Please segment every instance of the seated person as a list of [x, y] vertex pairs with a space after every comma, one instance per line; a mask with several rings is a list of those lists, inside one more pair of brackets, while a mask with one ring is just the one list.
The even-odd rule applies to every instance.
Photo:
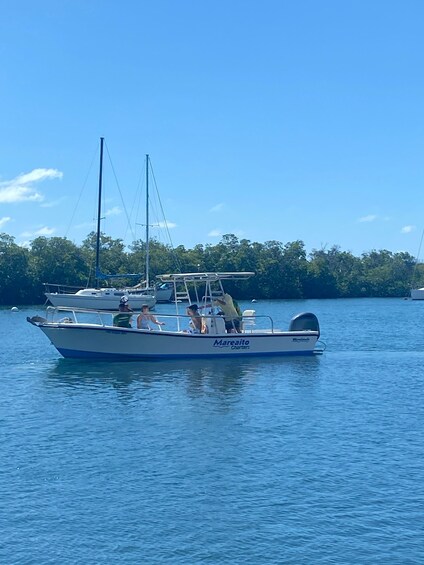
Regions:
[[119, 327], [131, 328], [131, 320], [133, 312], [129, 305], [127, 296], [121, 296], [120, 303], [118, 309], [119, 313], [113, 317], [113, 325]]
[[187, 331], [190, 333], [207, 333], [207, 329], [202, 318], [199, 313], [197, 304], [193, 304], [187, 307], [187, 314], [191, 319], [189, 323], [189, 328]]
[[142, 305], [141, 312], [137, 318], [137, 329], [151, 330], [150, 323], [151, 322], [160, 326], [165, 325], [165, 323], [158, 321], [154, 315], [150, 313], [148, 305]]

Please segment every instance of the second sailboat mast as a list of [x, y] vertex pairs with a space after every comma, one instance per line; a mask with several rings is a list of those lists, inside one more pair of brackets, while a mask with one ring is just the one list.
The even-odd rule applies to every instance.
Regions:
[[146, 271], [146, 288], [149, 288], [149, 156], [150, 155], [146, 154], [146, 263], [145, 267]]

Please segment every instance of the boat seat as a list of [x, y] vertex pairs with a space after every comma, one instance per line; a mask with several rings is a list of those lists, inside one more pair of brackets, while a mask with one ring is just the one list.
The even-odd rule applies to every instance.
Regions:
[[222, 334], [226, 333], [225, 326], [225, 322], [222, 316], [216, 315], [218, 316], [204, 316], [204, 321], [208, 331], [207, 334]]
[[247, 332], [245, 331], [249, 331], [252, 332], [255, 325], [255, 319], [256, 311], [252, 309], [247, 309], [242, 312], [242, 331]]

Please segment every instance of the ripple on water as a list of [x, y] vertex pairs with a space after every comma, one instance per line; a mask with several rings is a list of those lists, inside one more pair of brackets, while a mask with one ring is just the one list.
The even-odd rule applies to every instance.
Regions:
[[[5, 333], [1, 352], [0, 441], [2, 456], [0, 465], [1, 529], [0, 560], [5, 563], [260, 563], [424, 563], [421, 518], [424, 495], [422, 341], [419, 332], [422, 308], [391, 301], [313, 301], [300, 309], [317, 310], [328, 347], [326, 353], [318, 358], [199, 361], [156, 363], [103, 363], [61, 359], [42, 334], [24, 321], [29, 312], [0, 313]], [[292, 301], [267, 304], [284, 321], [297, 306]]]

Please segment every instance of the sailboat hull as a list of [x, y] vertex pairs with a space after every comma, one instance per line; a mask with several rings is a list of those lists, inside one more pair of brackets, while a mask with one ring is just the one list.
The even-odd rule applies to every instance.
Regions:
[[151, 308], [155, 307], [156, 300], [154, 296], [150, 295], [145, 295], [138, 293], [132, 293], [110, 289], [106, 290], [100, 289], [85, 289], [74, 294], [70, 293], [44, 293], [53, 306], [58, 307], [63, 307], [113, 311], [118, 310], [120, 299], [123, 295], [128, 296], [130, 307], [134, 310], [140, 310], [143, 305], [147, 305]]

